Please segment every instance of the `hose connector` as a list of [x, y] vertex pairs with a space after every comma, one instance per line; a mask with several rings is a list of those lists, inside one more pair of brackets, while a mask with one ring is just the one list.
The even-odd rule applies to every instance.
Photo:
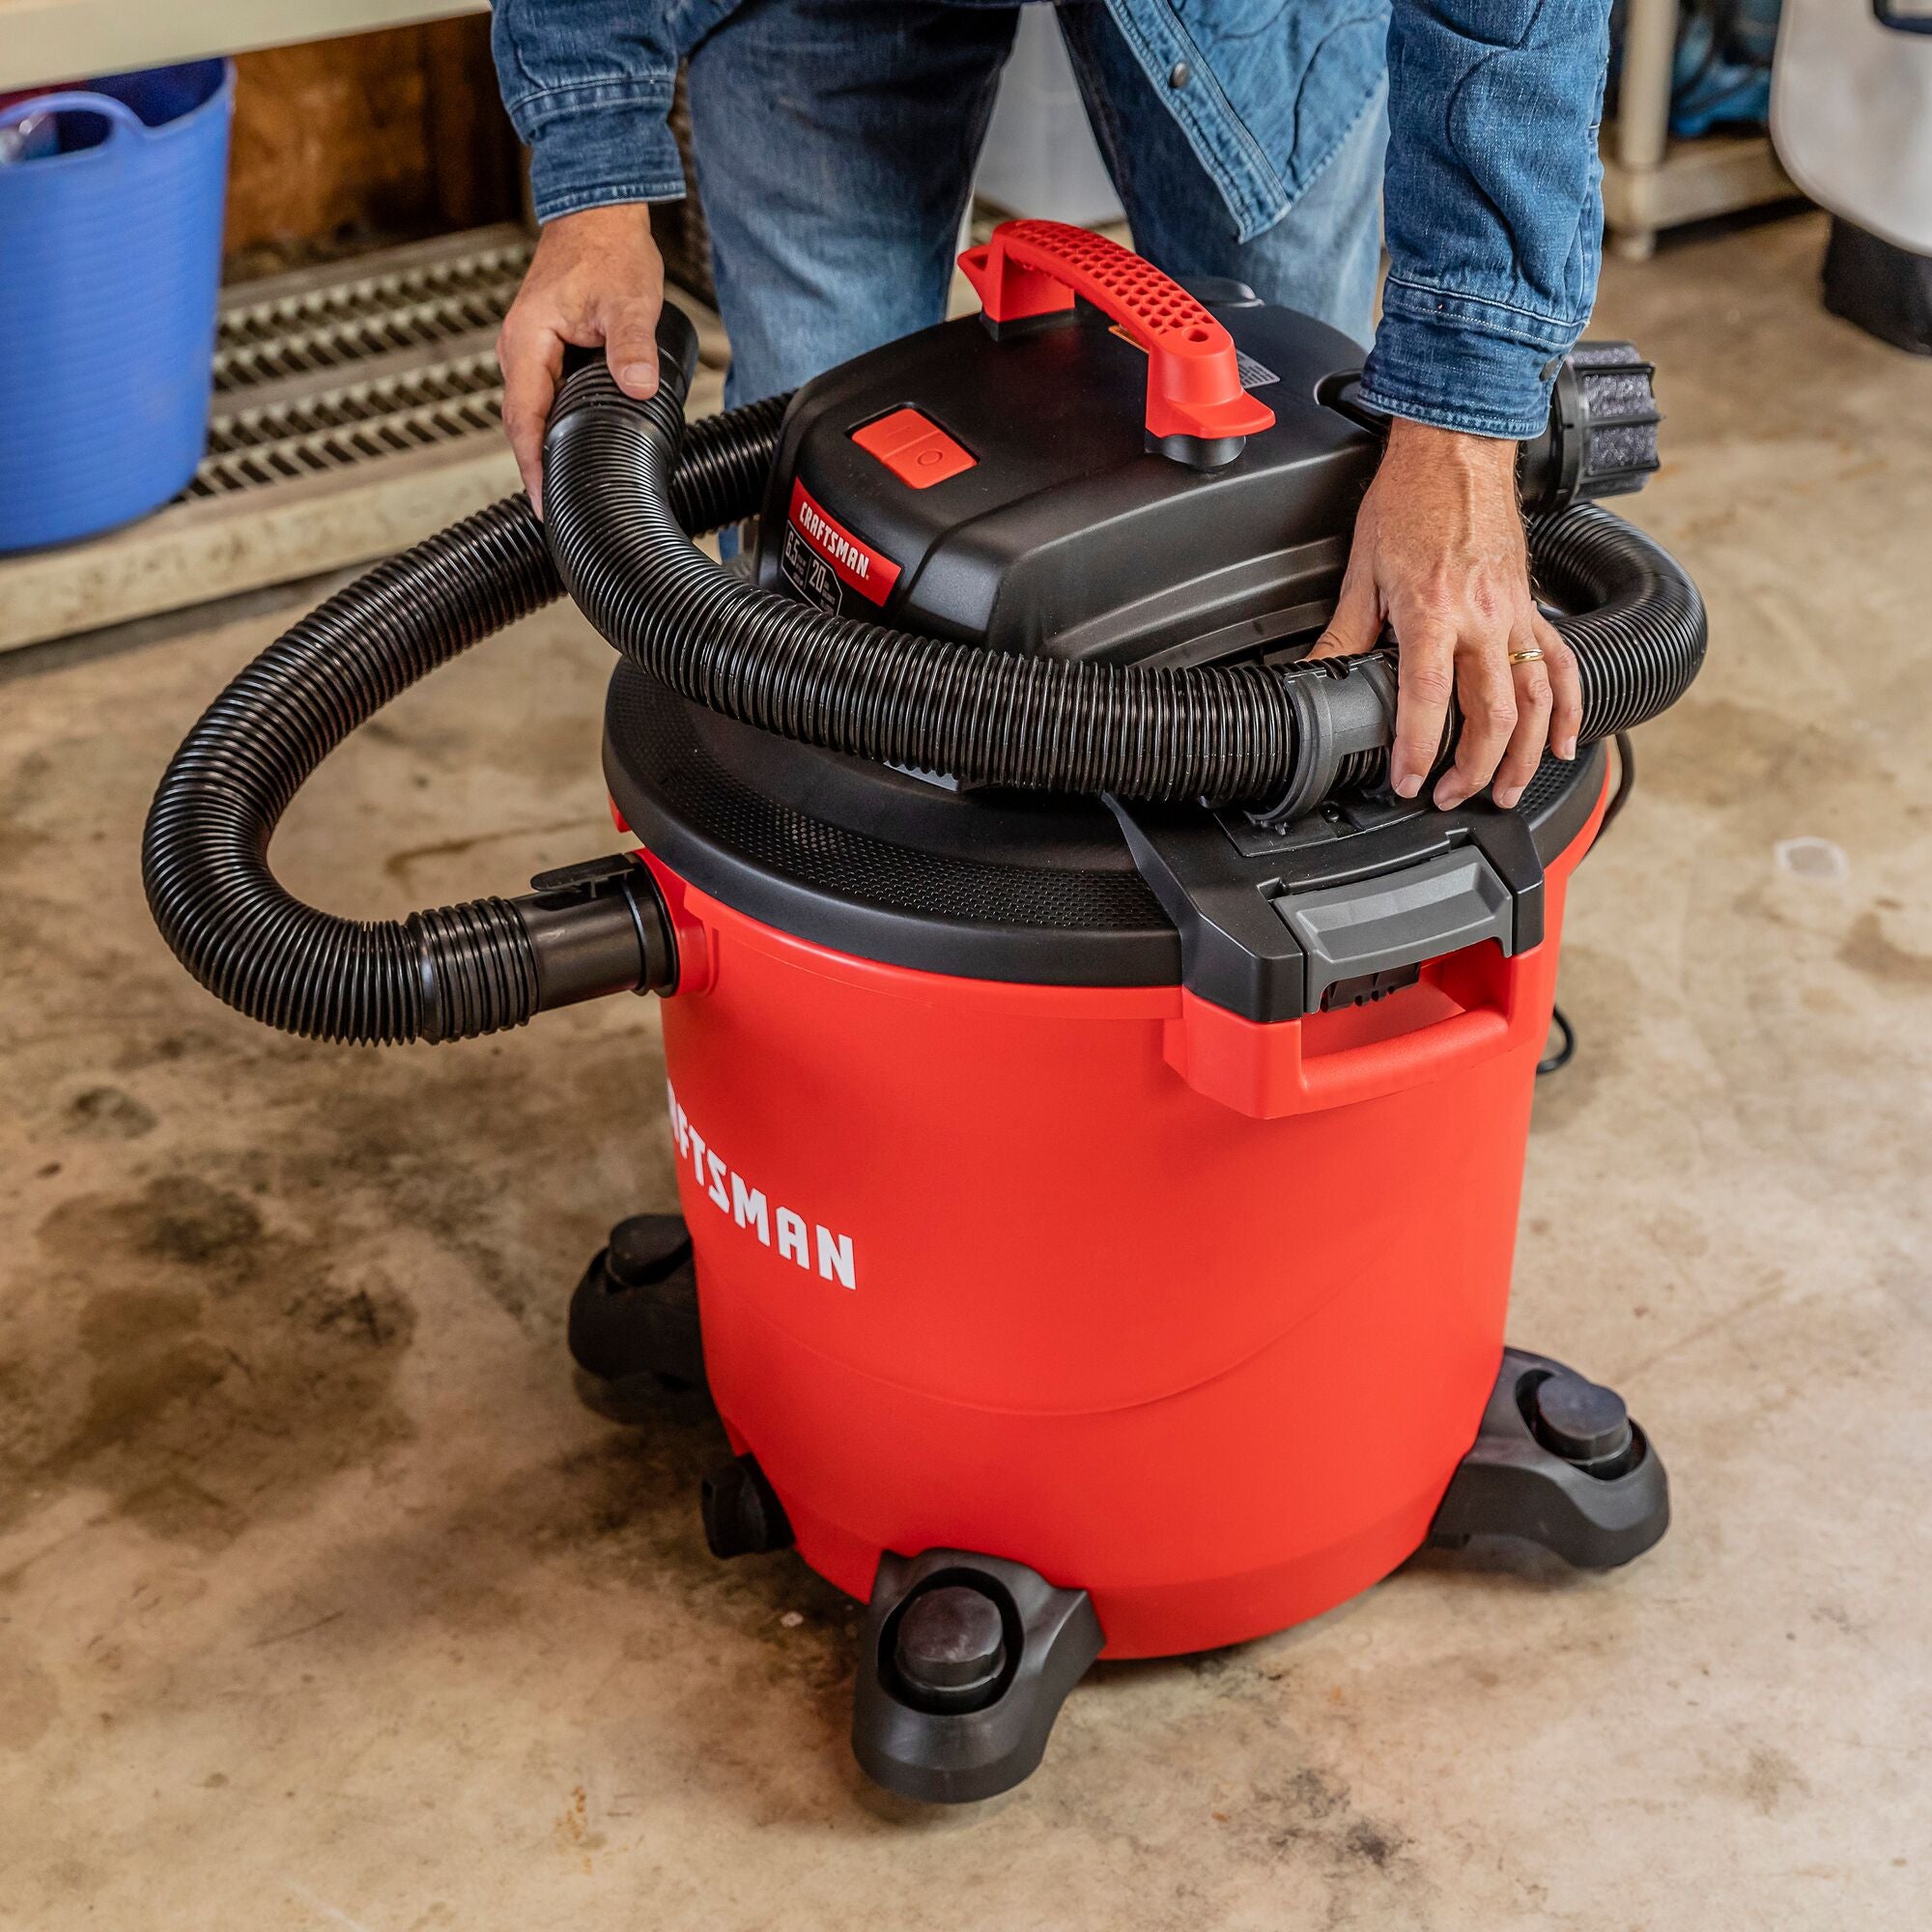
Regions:
[[617, 853], [540, 873], [531, 879], [532, 892], [510, 902], [527, 942], [534, 973], [536, 1011], [622, 992], [670, 994], [678, 983], [678, 962], [670, 917], [648, 867], [630, 854]]
[[480, 1037], [525, 1024], [537, 1012], [616, 993], [674, 991], [678, 975], [671, 921], [648, 868], [621, 852], [537, 874], [529, 894], [508, 900], [496, 896], [412, 914], [401, 923], [414, 953], [419, 1000], [415, 1037], [437, 1043]]
[[1358, 789], [1386, 772], [1388, 751], [1394, 740], [1398, 684], [1396, 652], [1386, 646], [1366, 654], [1303, 661], [1284, 668], [1278, 672], [1293, 714], [1296, 753], [1287, 788], [1272, 800], [1251, 808], [1250, 815], [1259, 822], [1278, 825], [1299, 817], [1340, 792]]

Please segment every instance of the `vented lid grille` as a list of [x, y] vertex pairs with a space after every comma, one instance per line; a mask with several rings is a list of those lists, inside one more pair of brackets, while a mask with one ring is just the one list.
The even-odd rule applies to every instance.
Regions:
[[729, 770], [694, 727], [692, 708], [630, 663], [619, 663], [607, 706], [606, 771], [618, 805], [640, 838], [693, 884], [754, 918], [857, 956], [972, 977], [1062, 984], [1172, 984], [1179, 974], [1179, 939], [1147, 883], [1123, 862], [1116, 867], [1011, 863], [899, 844], [800, 810], [758, 787], [754, 774]]

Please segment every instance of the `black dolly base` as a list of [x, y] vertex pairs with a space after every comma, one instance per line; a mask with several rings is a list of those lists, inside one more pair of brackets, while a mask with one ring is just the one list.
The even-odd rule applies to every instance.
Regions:
[[[878, 1567], [861, 1643], [853, 1717], [853, 1750], [867, 1774], [886, 1789], [916, 1802], [955, 1803], [985, 1799], [1016, 1786], [1037, 1767], [1063, 1703], [1101, 1652], [1104, 1633], [1087, 1591], [1055, 1587], [1025, 1565], [964, 1550], [932, 1548], [911, 1557], [887, 1552]], [[1542, 1546], [1575, 1567], [1606, 1571], [1654, 1546], [1669, 1524], [1668, 1486], [1661, 1460], [1617, 1395], [1548, 1357], [1508, 1349], [1471, 1447], [1448, 1484], [1424, 1547], [1461, 1548], [1477, 1539], [1509, 1538]], [[638, 1215], [619, 1223], [580, 1282], [569, 1306], [568, 1342], [579, 1367], [601, 1381], [677, 1392], [706, 1387], [690, 1235], [679, 1215]], [[781, 1500], [752, 1455], [729, 1460], [703, 1479], [702, 1517], [709, 1548], [721, 1558], [783, 1549], [794, 1540]]]
[[571, 1298], [567, 1328], [568, 1349], [580, 1368], [600, 1380], [622, 1385], [647, 1376], [670, 1391], [703, 1387], [705, 1378], [692, 1242], [684, 1220], [678, 1214], [645, 1214], [629, 1217], [612, 1228], [608, 1245], [593, 1258]]
[[1055, 1588], [1024, 1565], [959, 1550], [930, 1549], [910, 1560], [888, 1552], [879, 1564], [861, 1645], [853, 1719], [853, 1747], [860, 1765], [877, 1783], [905, 1798], [933, 1803], [958, 1803], [988, 1798], [1017, 1785], [1038, 1766], [1061, 1705], [1100, 1653], [1104, 1635], [1087, 1592]]
[[1607, 1570], [1628, 1562], [1660, 1541], [1670, 1521], [1666, 1471], [1645, 1433], [1630, 1418], [1621, 1397], [1548, 1357], [1507, 1348], [1474, 1443], [1452, 1479], [1431, 1525], [1427, 1547], [1461, 1548], [1476, 1537], [1504, 1536], [1542, 1546], [1577, 1569]]

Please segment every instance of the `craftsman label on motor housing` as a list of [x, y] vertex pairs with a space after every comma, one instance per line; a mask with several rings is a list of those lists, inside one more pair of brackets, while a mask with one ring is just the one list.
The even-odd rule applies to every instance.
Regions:
[[846, 609], [846, 590], [853, 591], [875, 606], [884, 606], [899, 575], [899, 565], [862, 540], [824, 509], [798, 479], [794, 479], [781, 556], [781, 571], [799, 597], [835, 613]]

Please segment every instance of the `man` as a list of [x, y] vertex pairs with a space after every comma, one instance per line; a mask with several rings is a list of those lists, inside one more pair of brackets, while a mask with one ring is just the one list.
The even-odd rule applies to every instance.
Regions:
[[[1382, 202], [1390, 267], [1363, 397], [1394, 418], [1384, 459], [1362, 506], [1337, 609], [1317, 654], [1364, 652], [1391, 626], [1402, 659], [1394, 788], [1415, 797], [1433, 764], [1453, 693], [1464, 717], [1454, 761], [1432, 794], [1446, 809], [1491, 784], [1498, 805], [1516, 804], [1547, 747], [1574, 757], [1581, 704], [1574, 657], [1534, 607], [1514, 482], [1517, 444], [1546, 421], [1549, 380], [1587, 318], [1596, 290], [1601, 218], [1595, 136], [1606, 60], [1608, 0], [1062, 0], [1057, 13], [1092, 123], [1142, 252], [1174, 276], [1228, 275], [1369, 341]], [[684, 192], [667, 116], [678, 61], [687, 59], [695, 152], [733, 362], [726, 399], [748, 401], [941, 318], [958, 227], [1018, 10], [991, 0], [497, 0], [493, 40], [506, 107], [530, 152], [540, 244], [500, 335], [507, 430], [539, 511], [541, 438], [565, 344], [602, 345], [619, 384], [641, 398], [657, 384], [654, 332], [664, 281], [647, 205]]]

